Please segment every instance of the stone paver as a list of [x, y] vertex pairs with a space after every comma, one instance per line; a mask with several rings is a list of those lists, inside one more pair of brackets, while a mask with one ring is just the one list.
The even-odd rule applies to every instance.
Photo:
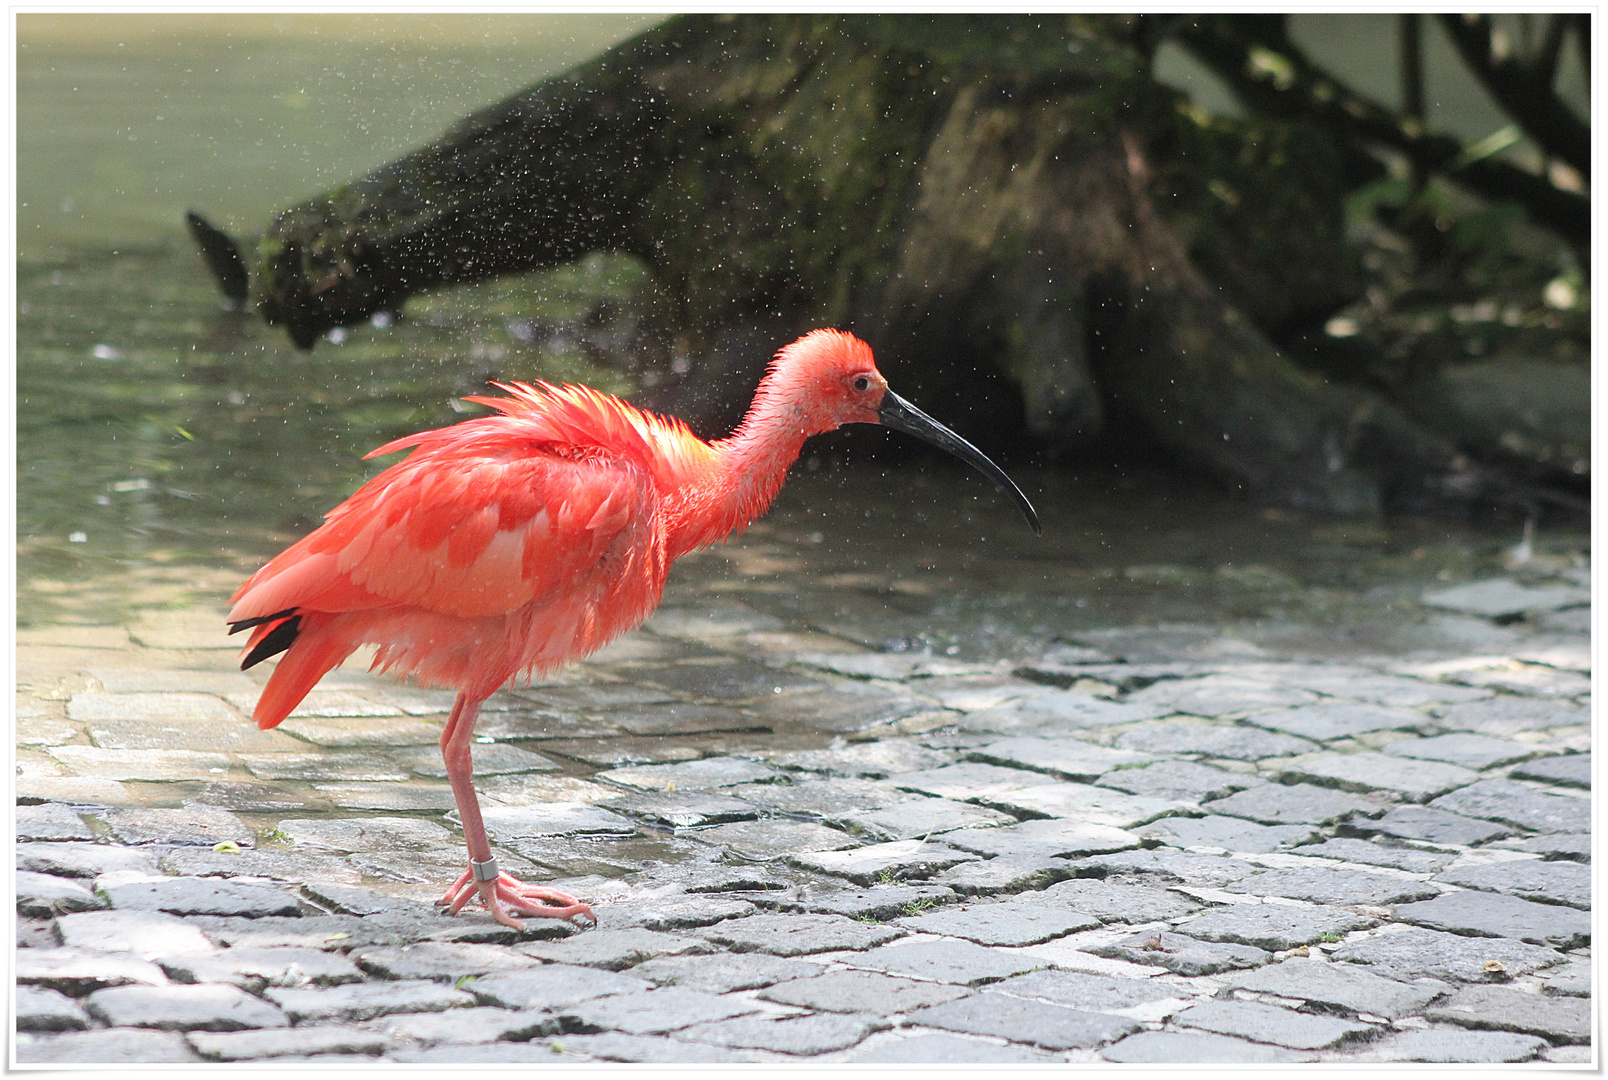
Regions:
[[688, 835], [701, 843], [726, 847], [747, 859], [766, 860], [803, 853], [829, 852], [858, 846], [860, 841], [846, 832], [810, 822], [778, 820], [736, 822], [693, 831]]
[[301, 908], [295, 897], [277, 887], [210, 878], [172, 877], [156, 880], [109, 882], [110, 874], [97, 880], [97, 887], [115, 909], [123, 910], [160, 911], [180, 915], [229, 915], [251, 917], [300, 914]]
[[1235, 792], [1267, 782], [1259, 777], [1225, 770], [1188, 761], [1166, 760], [1140, 767], [1119, 769], [1102, 775], [1095, 781], [1100, 785], [1151, 798], [1199, 803], [1205, 800], [1225, 797]]
[[[111, 845], [71, 842], [18, 843], [15, 848], [17, 871], [74, 878], [93, 878], [113, 870], [134, 870], [154, 874], [158, 872], [157, 852]], [[18, 806], [17, 811], [37, 808]]]
[[18, 871], [15, 876], [16, 906], [19, 914], [46, 917], [59, 914], [103, 909], [108, 906], [107, 901], [78, 882], [68, 878], [28, 871]]
[[717, 994], [768, 987], [818, 975], [825, 969], [820, 964], [794, 958], [778, 957], [762, 953], [724, 953], [663, 957], [647, 961], [630, 969], [630, 976], [661, 986], [673, 986]]
[[1188, 976], [1207, 975], [1235, 969], [1255, 967], [1268, 962], [1272, 957], [1266, 950], [1250, 945], [1205, 940], [1170, 932], [1141, 932], [1105, 944], [1089, 946], [1086, 951], [1094, 955], [1138, 964], [1164, 968], [1177, 974]]
[[1289, 784], [1268, 784], [1253, 787], [1223, 799], [1213, 800], [1202, 805], [1210, 813], [1240, 817], [1270, 825], [1321, 824], [1343, 820], [1356, 816], [1371, 817], [1380, 810], [1379, 806], [1349, 794], [1304, 783]]
[[1440, 725], [1451, 730], [1466, 730], [1496, 737], [1508, 737], [1524, 732], [1589, 723], [1589, 713], [1555, 702], [1504, 695], [1499, 695], [1476, 701], [1453, 705], [1440, 710]]
[[1143, 1031], [1101, 1050], [1101, 1057], [1106, 1060], [1126, 1064], [1206, 1063], [1221, 1064], [1256, 1064], [1295, 1063], [1313, 1060], [1312, 1055], [1288, 1049], [1226, 1036], [1166, 1031]]
[[960, 801], [989, 801], [1004, 794], [1016, 794], [1022, 788], [1059, 783], [1054, 777], [1041, 772], [974, 762], [965, 762], [939, 768], [890, 776], [886, 783], [908, 791]]
[[615, 930], [601, 929], [557, 941], [540, 942], [519, 946], [519, 952], [543, 961], [620, 971], [644, 960], [660, 956], [705, 952], [710, 948], [702, 938], [637, 928]]
[[975, 830], [969, 829], [943, 834], [944, 843], [928, 843], [921, 839], [899, 840], [845, 850], [819, 851], [790, 855], [786, 861], [799, 868], [846, 879], [863, 885], [897, 879], [926, 878], [961, 863], [972, 860], [977, 857], [946, 842], [963, 832], [966, 836], [997, 831], [993, 829]]
[[1331, 858], [1356, 863], [1386, 866], [1415, 873], [1432, 873], [1449, 865], [1458, 857], [1453, 854], [1428, 851], [1414, 848], [1386, 846], [1385, 844], [1341, 837], [1294, 849], [1293, 854]]
[[282, 819], [277, 828], [295, 846], [341, 852], [424, 850], [457, 845], [456, 838], [444, 827], [433, 822], [415, 818], [381, 816], [377, 817], [333, 819]]
[[1121, 702], [1074, 692], [1052, 692], [1011, 700], [992, 707], [969, 712], [956, 724], [959, 729], [969, 733], [1016, 736], [1055, 735], [1071, 729], [1085, 729], [1115, 726], [1156, 717], [1171, 710], [1161, 705], [1133, 701]]
[[1576, 787], [1591, 788], [1591, 753], [1582, 754], [1551, 756], [1532, 760], [1513, 770], [1510, 775], [1522, 779], [1530, 779], [1552, 784], [1566, 785]]
[[895, 977], [868, 971], [841, 970], [780, 983], [761, 991], [760, 997], [777, 1003], [826, 1011], [884, 1016], [903, 1013], [952, 1000], [971, 992], [964, 987]]
[[1590, 997], [1591, 991], [1591, 969], [1588, 962], [1571, 965], [1553, 972], [1544, 972], [1542, 976], [1548, 976], [1542, 986], [1543, 993], [1558, 995]]
[[252, 847], [255, 842], [255, 832], [233, 813], [219, 808], [197, 805], [179, 809], [157, 809], [117, 810], [104, 814], [102, 818], [112, 836], [122, 842], [132, 844], [166, 844], [211, 846], [223, 842], [233, 843], [241, 847]]
[[1062, 905], [1092, 916], [1105, 923], [1118, 922], [1140, 923], [1175, 919], [1199, 910], [1199, 904], [1178, 893], [1150, 886], [1086, 878], [1079, 878], [1054, 884], [1040, 892], [1023, 894], [1019, 898], [1022, 902]]
[[57, 934], [65, 946], [109, 952], [134, 952], [143, 955], [186, 953], [211, 953], [214, 948], [195, 925], [172, 915], [147, 911], [91, 911], [60, 916], [56, 921]]
[[[567, 1035], [553, 1041], [546, 1050], [534, 1043], [527, 1046], [502, 1044], [500, 1055], [482, 1059], [489, 1061], [536, 1061], [542, 1063], [565, 1063], [576, 1059], [641, 1063], [702, 1065], [706, 1064], [779, 1062], [788, 1060], [781, 1055], [757, 1049], [733, 1049], [656, 1036], [641, 1036], [611, 1032], [597, 1035]], [[465, 1050], [451, 1047], [449, 1052], [433, 1051], [435, 1058], [422, 1055], [413, 1060], [457, 1063], [465, 1060]]]
[[1432, 1020], [1441, 1020], [1472, 1028], [1512, 1031], [1540, 1036], [1552, 1042], [1578, 1044], [1590, 1041], [1592, 1015], [1589, 999], [1575, 997], [1558, 997], [1525, 992], [1511, 987], [1475, 986], [1462, 989], [1446, 1001], [1429, 1008], [1425, 1014]]
[[497, 841], [530, 837], [601, 835], [629, 835], [635, 832], [635, 824], [628, 818], [597, 806], [581, 803], [552, 803], [543, 805], [484, 807], [483, 814], [487, 831]]
[[18, 841], [68, 841], [93, 839], [95, 833], [84, 820], [69, 807], [60, 803], [47, 802], [30, 805], [18, 805], [15, 810], [15, 834]]
[[865, 923], [838, 915], [816, 914], [787, 915], [765, 914], [738, 920], [731, 920], [697, 931], [702, 937], [740, 952], [758, 951], [781, 957], [799, 956], [819, 952], [848, 949], [867, 949], [905, 935], [904, 929]]
[[519, 1010], [543, 1009], [552, 1010], [611, 994], [637, 993], [650, 988], [651, 984], [631, 975], [555, 962], [534, 969], [488, 975], [466, 983], [465, 987], [481, 1004]]
[[1434, 800], [1431, 807], [1472, 817], [1488, 819], [1542, 832], [1584, 832], [1590, 828], [1590, 799], [1549, 794], [1513, 780], [1490, 779], [1480, 781]]
[[1245, 878], [1225, 887], [1226, 891], [1261, 896], [1287, 897], [1317, 904], [1398, 904], [1431, 898], [1443, 891], [1435, 884], [1379, 874], [1348, 870], [1303, 867], [1281, 870], [1272, 870]]
[[1211, 910], [1176, 924], [1176, 932], [1204, 940], [1241, 943], [1272, 951], [1281, 951], [1377, 925], [1377, 919], [1338, 907], [1304, 906], [1265, 903], [1261, 904], [1239, 904]]
[[79, 1063], [101, 1065], [144, 1063], [182, 1063], [198, 1060], [181, 1033], [170, 1031], [130, 1028], [111, 1028], [44, 1036], [25, 1041], [18, 1039], [17, 1061], [26, 1064], [58, 1064]]
[[161, 693], [132, 692], [106, 693], [87, 691], [73, 694], [66, 705], [69, 720], [80, 722], [112, 720], [131, 720], [154, 724], [167, 723], [198, 723], [228, 726], [240, 724], [240, 716], [220, 699], [210, 694], [181, 691]]
[[1498, 840], [1489, 846], [1495, 848], [1535, 853], [1548, 860], [1564, 859], [1581, 862], [1589, 862], [1591, 855], [1591, 835], [1587, 833], [1566, 833], [1562, 834], [1544, 834], [1531, 838]]
[[1072, 875], [1070, 861], [1059, 857], [1018, 854], [965, 862], [937, 874], [930, 880], [964, 895], [1006, 895], [1042, 888]]
[[1035, 944], [1076, 931], [1089, 929], [1100, 925], [1099, 919], [1075, 911], [1042, 904], [1006, 901], [962, 906], [901, 918], [898, 924], [916, 932], [953, 936], [985, 945], [1022, 946]]
[[1523, 859], [1475, 866], [1464, 866], [1442, 871], [1435, 879], [1470, 888], [1495, 891], [1543, 903], [1561, 904], [1588, 910], [1591, 906], [1592, 875], [1589, 866], [1575, 862]]
[[1078, 876], [1134, 875], [1153, 875], [1163, 881], [1178, 882], [1193, 886], [1219, 887], [1255, 872], [1257, 868], [1249, 863], [1226, 857], [1163, 849], [1127, 851], [1081, 859], [1074, 864]]
[[735, 798], [696, 791], [676, 792], [655, 791], [623, 796], [606, 800], [599, 804], [603, 808], [654, 823], [683, 828], [752, 819], [758, 816], [760, 810], [752, 804]]
[[1319, 833], [1314, 827], [1306, 825], [1260, 825], [1244, 819], [1216, 814], [1200, 817], [1172, 817], [1151, 824], [1138, 831], [1139, 836], [1186, 848], [1206, 847], [1246, 853], [1266, 853], [1285, 849], [1314, 840]]
[[222, 1031], [289, 1026], [289, 1020], [279, 1008], [234, 986], [218, 984], [143, 986], [113, 987], [96, 991], [87, 997], [85, 1007], [92, 1016], [112, 1027], [147, 1027], [181, 1031], [194, 1030]]
[[1047, 1001], [1072, 1008], [1090, 1011], [1123, 1009], [1178, 997], [1182, 993], [1176, 987], [1154, 980], [1102, 976], [1083, 972], [1047, 969], [1012, 977], [990, 986], [990, 991]]
[[671, 987], [635, 993], [595, 998], [558, 1009], [566, 1029], [584, 1033], [615, 1032], [637, 1035], [664, 1033], [759, 1011], [759, 1003], [734, 995], [715, 995], [693, 990]]
[[768, 897], [747, 894], [757, 905], [784, 911], [806, 911], [814, 913], [842, 915], [861, 920], [884, 921], [907, 915], [916, 915], [960, 899], [953, 889], [940, 884], [895, 884], [889, 883], [860, 888], [807, 887], [796, 900], [788, 896]]
[[384, 1035], [391, 1045], [397, 1047], [428, 1047], [440, 1045], [463, 1045], [490, 1044], [502, 1041], [522, 1042], [538, 1036], [557, 1034], [562, 1027], [558, 1018], [545, 1011], [521, 1011], [482, 1006], [456, 1009], [443, 1013], [413, 1013], [384, 1016], [363, 1022], [362, 1027]]
[[923, 979], [967, 985], [979, 985], [1000, 980], [1041, 966], [1041, 961], [1022, 953], [1014, 953], [957, 940], [928, 940], [904, 944], [897, 943], [870, 950], [854, 957], [849, 961], [853, 966]]
[[160, 958], [161, 965], [174, 980], [185, 983], [225, 983], [258, 994], [268, 986], [328, 986], [362, 981], [363, 971], [346, 956], [338, 952], [302, 947], [260, 948], [245, 947], [228, 949], [209, 955], [186, 955]]
[[33, 1032], [81, 1030], [89, 1026], [89, 1018], [76, 1001], [59, 991], [39, 986], [19, 985], [16, 990], [14, 1017], [17, 1031]]
[[1359, 1060], [1387, 1062], [1459, 1062], [1480, 1063], [1529, 1061], [1548, 1045], [1547, 1041], [1538, 1037], [1503, 1032], [1431, 1029], [1396, 1032], [1379, 1040], [1368, 1048]]
[[1068, 819], [1053, 818], [1031, 820], [1015, 825], [983, 830], [956, 830], [941, 837], [946, 845], [988, 857], [1043, 857], [1076, 858], [1093, 854], [1113, 852], [1139, 847], [1142, 839], [1136, 833], [1102, 824], [1092, 824]]
[[1526, 944], [1510, 938], [1475, 936], [1439, 931], [1421, 927], [1408, 927], [1395, 932], [1382, 933], [1343, 944], [1330, 955], [1334, 961], [1361, 963], [1392, 977], [1405, 980], [1424, 978], [1462, 982], [1500, 982], [1563, 962], [1565, 956], [1550, 948]]
[[364, 971], [384, 979], [407, 980], [426, 979], [455, 985], [462, 978], [539, 966], [539, 959], [518, 955], [496, 945], [471, 943], [423, 941], [407, 946], [376, 946], [352, 950], [351, 959]]
[[1103, 826], [1121, 829], [1133, 828], [1174, 814], [1199, 812], [1194, 805], [1184, 801], [1132, 795], [1096, 785], [1069, 782], [1032, 786], [986, 796], [981, 800], [1019, 816], [1073, 819], [1080, 824]]
[[203, 1059], [230, 1062], [326, 1054], [351, 1054], [378, 1055], [389, 1047], [390, 1039], [383, 1034], [352, 1025], [318, 1025], [287, 1029], [267, 1029], [231, 1032], [191, 1032], [187, 1038], [191, 1046]]
[[78, 997], [102, 988], [129, 985], [166, 985], [169, 981], [164, 971], [153, 962], [136, 957], [126, 952], [110, 953], [97, 949], [70, 947], [19, 949], [15, 955], [14, 976], [19, 986], [35, 986], [53, 989]]
[[1234, 988], [1300, 1000], [1342, 1010], [1350, 1014], [1365, 1013], [1392, 1018], [1415, 1015], [1427, 1004], [1453, 989], [1448, 984], [1431, 980], [1404, 982], [1382, 977], [1356, 965], [1299, 958], [1292, 958], [1231, 979], [1229, 985]]
[[1509, 937], [1533, 943], [1569, 948], [1588, 943], [1590, 934], [1590, 915], [1574, 908], [1538, 903], [1503, 894], [1469, 890], [1444, 893], [1434, 899], [1400, 906], [1394, 914], [1398, 920], [1454, 933]]
[[709, 925], [726, 919], [743, 917], [754, 913], [754, 905], [740, 899], [702, 895], [678, 896], [619, 900], [604, 906], [600, 920], [611, 929], [634, 927], [663, 931], [671, 931]]
[[395, 1013], [430, 1012], [474, 1006], [475, 998], [468, 993], [426, 980], [354, 983], [326, 988], [268, 988], [263, 995], [280, 1008], [293, 1023], [365, 1020]]
[[1015, 824], [1017, 819], [1003, 812], [952, 800], [935, 798], [918, 798], [902, 801], [887, 808], [855, 811], [826, 818], [830, 824], [870, 841], [918, 839], [956, 829], [986, 827]]
[[1052, 1050], [1095, 1047], [1114, 1041], [1142, 1029], [1137, 1021], [1104, 1013], [1083, 1011], [1032, 999], [1020, 998], [1001, 993], [984, 992], [911, 1012], [907, 1018], [907, 1023], [1006, 1039], [1011, 1042], [1038, 1046]]
[[[791, 770], [802, 770], [845, 778], [875, 777], [879, 778], [937, 768], [953, 763], [954, 757], [948, 752], [927, 747], [908, 739], [887, 738], [872, 742], [857, 743], [832, 749], [792, 751], [776, 754], [768, 759], [771, 765]], [[804, 784], [818, 784], [822, 781], [805, 781]]]
[[1303, 704], [1317, 700], [1316, 695], [1296, 687], [1260, 681], [1227, 674], [1213, 674], [1193, 679], [1162, 680], [1129, 696], [1129, 700], [1135, 703], [1165, 707], [1174, 711], [1209, 717], [1232, 716]]
[[236, 754], [237, 759], [259, 780], [374, 782], [393, 782], [409, 779], [412, 771], [394, 761], [388, 756], [374, 751], [352, 751], [354, 752], [296, 754], [284, 753]]
[[720, 789], [744, 783], [774, 779], [776, 775], [774, 770], [760, 763], [740, 758], [726, 757], [660, 765], [646, 765], [609, 770], [595, 775], [594, 780], [646, 791], [674, 791]]
[[[332, 719], [293, 717], [282, 723], [279, 730], [316, 745], [334, 748], [434, 746], [439, 742], [442, 726], [404, 717], [353, 717]], [[481, 751], [477, 749], [474, 757], [478, 769]]]
[[1474, 770], [1482, 770], [1497, 766], [1524, 761], [1544, 751], [1535, 745], [1511, 740], [1459, 732], [1426, 738], [1401, 740], [1389, 743], [1382, 748], [1385, 753], [1417, 759], [1446, 762]]
[[696, 1025], [679, 1031], [677, 1038], [720, 1046], [754, 1048], [793, 1055], [816, 1055], [846, 1049], [857, 1044], [874, 1031], [890, 1028], [891, 1022], [876, 1016], [818, 1014], [780, 1019], [745, 1017]]
[[1512, 828], [1434, 807], [1397, 806], [1374, 820], [1357, 820], [1351, 824], [1360, 830], [1429, 843], [1464, 846], [1477, 844], [1511, 835]]
[[1048, 1054], [1013, 1045], [1006, 1045], [974, 1038], [924, 1033], [888, 1039], [853, 1053], [847, 1060], [854, 1064], [1044, 1064], [1059, 1060]]
[[968, 756], [974, 760], [1010, 767], [1052, 773], [1070, 780], [1090, 781], [1119, 766], [1130, 766], [1155, 760], [1152, 755], [1136, 751], [1116, 749], [1078, 739], [1024, 736], [986, 744], [969, 752]]
[[1183, 1010], [1172, 1018], [1177, 1025], [1298, 1049], [1316, 1050], [1331, 1047], [1347, 1040], [1365, 1036], [1376, 1030], [1367, 1024], [1298, 1012], [1256, 1002], [1240, 1001], [1210, 1001]]
[[1426, 726], [1429, 719], [1421, 713], [1407, 709], [1348, 703], [1324, 703], [1256, 715], [1250, 719], [1255, 724], [1306, 739], [1322, 742], [1380, 730], [1411, 729]]
[[721, 794], [739, 798], [750, 805], [784, 813], [808, 815], [816, 818], [850, 811], [879, 809], [925, 797], [892, 786], [883, 781], [876, 781], [855, 777], [834, 777], [823, 779], [807, 779], [788, 784], [774, 783], [743, 784], [726, 789]]
[[1268, 757], [1282, 757], [1318, 750], [1318, 745], [1305, 739], [1252, 726], [1228, 723], [1212, 723], [1195, 720], [1170, 720], [1137, 726], [1119, 735], [1115, 743], [1117, 747], [1160, 753], [1198, 754], [1206, 757], [1252, 761]]
[[1408, 802], [1423, 802], [1479, 780], [1479, 773], [1461, 766], [1428, 760], [1412, 760], [1385, 754], [1365, 751], [1350, 754], [1332, 753], [1315, 755], [1290, 763], [1283, 771], [1284, 779], [1309, 780], [1321, 784], [1333, 784], [1350, 791], [1386, 791]]

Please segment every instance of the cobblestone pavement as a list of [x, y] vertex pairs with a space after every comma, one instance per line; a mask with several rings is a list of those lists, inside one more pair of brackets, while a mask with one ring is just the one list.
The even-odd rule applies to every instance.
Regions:
[[[1054, 634], [1025, 590], [993, 605], [850, 572], [776, 584], [765, 567], [790, 557], [760, 536], [685, 574], [650, 625], [544, 685], [501, 693], [483, 713], [476, 764], [488, 822], [505, 869], [588, 897], [599, 916], [595, 930], [536, 920], [520, 935], [475, 912], [444, 918], [432, 904], [464, 860], [436, 742], [451, 697], [342, 669], [277, 730], [258, 733], [246, 719], [261, 673], [238, 673], [217, 605], [144, 609], [125, 625], [39, 627], [19, 632], [17, 1056], [20, 1062], [256, 1061], [1025, 1062], [1591, 1061], [1588, 570], [1561, 560], [1513, 576], [1496, 572], [1378, 603], [1366, 620], [1293, 616], [1253, 633], [1227, 617], [1183, 624], [1141, 620]], [[1213, 580], [1254, 593], [1273, 572], [1230, 568]], [[1188, 572], [1147, 565], [1126, 578], [1165, 590]], [[1373, 636], [1336, 646], [1335, 619]]]

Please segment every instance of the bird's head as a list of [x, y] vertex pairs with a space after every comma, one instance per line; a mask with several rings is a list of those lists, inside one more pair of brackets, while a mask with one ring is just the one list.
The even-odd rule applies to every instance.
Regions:
[[806, 335], [777, 352], [772, 375], [782, 387], [787, 402], [810, 434], [823, 433], [851, 423], [879, 423], [878, 411], [887, 392], [887, 381], [876, 368], [871, 348], [865, 342], [846, 332], [821, 328]]
[[892, 392], [876, 367], [870, 346], [851, 334], [831, 329], [814, 330], [779, 351], [767, 380], [777, 393], [774, 404], [791, 413], [806, 435], [823, 433], [851, 423], [881, 424], [910, 434], [943, 449], [978, 468], [1002, 490], [1011, 495], [1036, 533], [1042, 531], [1035, 511], [1023, 493], [1002, 470], [973, 445]]

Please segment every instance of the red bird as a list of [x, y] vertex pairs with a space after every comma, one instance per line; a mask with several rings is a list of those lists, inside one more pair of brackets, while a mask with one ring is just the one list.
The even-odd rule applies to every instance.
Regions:
[[253, 711], [259, 729], [277, 726], [326, 673], [365, 643], [377, 646], [373, 667], [458, 692], [440, 744], [468, 846], [469, 866], [441, 900], [454, 914], [477, 894], [499, 922], [519, 928], [511, 914], [595, 920], [590, 907], [571, 895], [501, 874], [488, 842], [472, 781], [471, 738], [481, 702], [512, 679], [542, 675], [596, 650], [644, 621], [659, 604], [670, 565], [680, 556], [729, 537], [767, 510], [806, 439], [850, 423], [880, 423], [924, 438], [977, 466], [1014, 497], [1036, 533], [1040, 527], [1029, 501], [1004, 473], [976, 448], [889, 391], [867, 344], [846, 333], [820, 329], [779, 350], [745, 418], [732, 436], [706, 444], [678, 420], [648, 413], [583, 386], [495, 384], [510, 396], [467, 398], [497, 413], [393, 441], [366, 456], [417, 448], [326, 515], [325, 523], [258, 570], [232, 597], [230, 633], [250, 628], [242, 669], [283, 652]]

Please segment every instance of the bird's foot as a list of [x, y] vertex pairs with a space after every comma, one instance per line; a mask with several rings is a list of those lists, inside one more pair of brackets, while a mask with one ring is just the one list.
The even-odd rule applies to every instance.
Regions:
[[457, 914], [477, 894], [485, 907], [498, 922], [518, 930], [524, 930], [523, 925], [513, 914], [574, 921], [582, 918], [595, 927], [597, 921], [591, 907], [568, 893], [538, 885], [525, 883], [506, 873], [498, 872], [494, 878], [476, 881], [473, 864], [448, 890], [440, 903], [448, 909], [447, 914]]

